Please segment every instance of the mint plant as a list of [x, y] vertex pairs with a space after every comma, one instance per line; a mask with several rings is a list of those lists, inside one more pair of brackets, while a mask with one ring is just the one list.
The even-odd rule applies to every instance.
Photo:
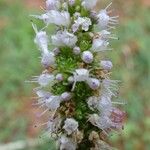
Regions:
[[[45, 23], [44, 29], [38, 30], [36, 25], [32, 24], [34, 30], [36, 34], [35, 41], [41, 52], [41, 63], [45, 69], [42, 74], [33, 78], [31, 82], [36, 82], [40, 85], [34, 90], [38, 96], [38, 100], [37, 104], [46, 110], [39, 115], [42, 116], [47, 112], [49, 115], [49, 120], [44, 124], [47, 126], [49, 135], [57, 140], [60, 150], [75, 150], [77, 149], [82, 150], [86, 149], [97, 150], [102, 149], [101, 133], [108, 135], [112, 131], [117, 131], [122, 130], [125, 113], [115, 106], [123, 103], [113, 100], [118, 97], [119, 81], [110, 79], [110, 73], [113, 66], [112, 62], [106, 59], [101, 61], [100, 57], [102, 52], [106, 52], [111, 49], [109, 45], [109, 39], [118, 39], [110, 32], [118, 22], [118, 16], [111, 16], [110, 4], [104, 9], [97, 12], [91, 10], [97, 5], [97, 0], [47, 0], [45, 13], [41, 15], [32, 15], [32, 17], [39, 19]], [[56, 25], [56, 34], [51, 35], [45, 30], [49, 28], [50, 23]], [[55, 49], [50, 49], [48, 45], [53, 45]], [[95, 28], [99, 28], [99, 32], [95, 32]]]

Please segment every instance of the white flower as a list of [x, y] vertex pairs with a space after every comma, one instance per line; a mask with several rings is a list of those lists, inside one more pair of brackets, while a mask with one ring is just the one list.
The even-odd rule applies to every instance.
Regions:
[[49, 84], [51, 83], [49, 82], [53, 82], [55, 78], [54, 75], [46, 73], [41, 75], [38, 77], [38, 83], [42, 86], [44, 87], [48, 85]]
[[95, 52], [98, 52], [108, 50], [108, 48], [107, 48], [109, 44], [109, 42], [100, 38], [97, 38], [93, 40], [93, 42], [91, 50]]
[[118, 20], [117, 21], [118, 16], [111, 17], [108, 15], [108, 11], [107, 10], [111, 5], [113, 3], [110, 3], [105, 9], [101, 10], [97, 16], [98, 18], [98, 25], [99, 25], [101, 29], [105, 29], [113, 27], [110, 25], [114, 25], [117, 24]]
[[46, 98], [46, 99], [50, 97], [51, 95], [51, 93], [46, 91], [44, 91], [40, 89], [35, 89], [35, 91], [38, 97], [41, 98]]
[[55, 79], [54, 75], [46, 73], [41, 74], [40, 76], [36, 76], [29, 82], [38, 82], [36, 83], [40, 84], [41, 87], [46, 87], [48, 84], [53, 85], [54, 83], [54, 79]]
[[98, 97], [94, 96], [90, 97], [89, 97], [87, 101], [88, 106], [90, 109], [94, 111], [96, 108], [97, 110], [98, 104]]
[[81, 47], [77, 47], [77, 46], [73, 48], [73, 52], [75, 55], [79, 55], [81, 51], [80, 48]]
[[46, 0], [46, 8], [48, 11], [51, 10], [58, 10], [60, 7], [60, 0]]
[[57, 118], [51, 119], [47, 122], [47, 126], [48, 132], [47, 130], [48, 134], [58, 133], [57, 132], [60, 128], [61, 127], [61, 123], [62, 119], [58, 117]]
[[66, 31], [58, 31], [56, 35], [54, 35], [51, 37], [52, 41], [52, 44], [56, 46], [67, 46], [72, 47], [76, 44], [77, 40], [77, 38], [74, 34], [70, 33], [65, 30]]
[[73, 22], [75, 22], [72, 27], [73, 32], [76, 32], [79, 28], [81, 25], [82, 30], [87, 31], [89, 30], [89, 26], [92, 25], [91, 19], [86, 17], [78, 17], [78, 19]]
[[67, 118], [65, 121], [65, 123], [63, 127], [67, 133], [69, 135], [76, 131], [77, 131], [78, 127], [79, 126], [77, 121], [72, 118]]
[[67, 101], [71, 99], [72, 97], [71, 93], [69, 92], [65, 92], [61, 94], [62, 101]]
[[85, 8], [90, 10], [91, 9], [95, 7], [97, 2], [97, 0], [83, 0], [82, 4]]
[[73, 78], [74, 83], [72, 88], [72, 92], [74, 90], [77, 82], [82, 82], [82, 81], [86, 82], [88, 80], [89, 76], [89, 71], [86, 69], [80, 68], [82, 69], [76, 69], [74, 73], [72, 74], [74, 75]]
[[73, 72], [74, 76], [74, 81], [83, 82], [81, 81], [86, 81], [89, 77], [89, 71], [86, 69], [80, 68], [82, 69], [76, 69], [74, 73]]
[[54, 111], [56, 111], [60, 106], [61, 101], [61, 97], [59, 96], [50, 96], [47, 100], [46, 98], [45, 104], [49, 110]]
[[45, 106], [45, 103], [46, 99], [50, 98], [50, 97], [52, 94], [50, 92], [44, 91], [40, 89], [35, 89], [35, 91], [38, 97], [38, 102], [37, 103], [33, 103], [33, 105], [39, 105], [41, 107]]
[[34, 41], [39, 47], [43, 54], [44, 53], [48, 53], [48, 37], [45, 31], [38, 31], [36, 25], [32, 24], [32, 26], [36, 34], [36, 36], [34, 40]]
[[100, 66], [105, 70], [111, 70], [113, 66], [112, 62], [110, 61], [103, 60], [100, 62]]
[[108, 129], [111, 128], [112, 124], [112, 122], [109, 117], [104, 115], [100, 116], [96, 114], [92, 114], [91, 116], [90, 114], [89, 121], [90, 123], [99, 128], [103, 130], [104, 131], [106, 130], [104, 129]]
[[75, 4], [75, 0], [69, 0], [69, 5], [72, 6]]
[[60, 81], [64, 81], [62, 80], [64, 79], [62, 73], [61, 75], [60, 73], [56, 75], [56, 80], [60, 82]]
[[113, 107], [112, 105], [111, 98], [109, 96], [103, 95], [100, 97], [99, 96], [98, 107], [97, 105], [98, 110], [102, 113], [100, 114], [106, 115], [110, 115], [110, 113]]
[[91, 89], [95, 90], [99, 88], [100, 86], [100, 81], [98, 79], [94, 78], [89, 78], [87, 81], [87, 83]]
[[116, 96], [117, 96], [117, 93], [119, 89], [118, 86], [119, 81], [115, 80], [104, 79], [102, 82], [102, 91], [101, 89], [102, 95], [105, 95], [109, 97]]
[[62, 135], [59, 141], [60, 145], [60, 150], [76, 150], [77, 146], [77, 144], [76, 143], [71, 140], [73, 139], [68, 138], [64, 135]]
[[50, 66], [54, 66], [55, 64], [55, 56], [53, 52], [49, 52], [47, 53], [43, 53], [42, 57], [41, 62], [43, 65], [43, 66], [47, 67], [46, 68]]
[[93, 62], [93, 54], [89, 51], [84, 51], [82, 54], [82, 59], [85, 63], [89, 64]]
[[99, 32], [99, 34], [102, 39], [106, 39], [110, 38], [111, 34], [112, 33], [106, 30], [101, 30], [103, 31]]
[[46, 24], [46, 25], [53, 24], [60, 26], [63, 26], [68, 27], [70, 23], [70, 14], [66, 11], [58, 12], [60, 11], [55, 10], [51, 10], [45, 14], [41, 15], [42, 16], [36, 15], [31, 15], [31, 16], [36, 18], [39, 19], [43, 20]]

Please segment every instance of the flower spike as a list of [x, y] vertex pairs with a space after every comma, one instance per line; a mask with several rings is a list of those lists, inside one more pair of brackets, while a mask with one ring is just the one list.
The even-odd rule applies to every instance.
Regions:
[[[42, 20], [44, 24], [44, 28], [39, 31], [36, 25], [32, 23], [33, 31], [34, 29], [36, 35], [34, 40], [41, 52], [41, 63], [44, 68], [44, 70], [42, 74], [38, 76], [34, 76], [30, 81], [39, 85], [34, 91], [38, 97], [33, 98], [38, 100], [33, 105], [42, 108], [42, 112], [37, 117], [41, 117], [46, 114], [49, 116], [49, 119], [36, 127], [46, 126], [46, 134], [58, 141], [59, 150], [76, 150], [80, 149], [85, 150], [96, 150], [101, 149], [101, 147], [105, 142], [101, 141], [100, 132], [109, 135], [111, 131], [119, 131], [123, 129], [125, 114], [125, 112], [121, 110], [120, 106], [124, 105], [125, 103], [119, 100], [115, 100], [119, 94], [119, 81], [111, 79], [110, 75], [113, 67], [114, 67], [112, 62], [106, 58], [101, 59], [101, 52], [106, 52], [113, 49], [110, 46], [110, 40], [118, 39], [111, 31], [118, 22], [118, 16], [110, 16], [111, 12], [110, 7], [113, 4], [111, 3], [105, 8], [98, 12], [91, 10], [97, 5], [97, 0], [46, 0], [46, 9], [44, 13], [40, 15], [31, 15], [33, 18]], [[56, 31], [50, 36], [47, 30], [50, 24], [54, 24], [56, 27]], [[95, 25], [99, 27], [99, 32], [94, 31]], [[107, 148], [111, 149], [106, 143]]]

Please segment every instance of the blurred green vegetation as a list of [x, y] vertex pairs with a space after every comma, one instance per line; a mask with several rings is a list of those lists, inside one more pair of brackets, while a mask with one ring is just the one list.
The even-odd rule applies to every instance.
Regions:
[[[121, 135], [114, 134], [110, 139], [110, 143], [115, 147], [122, 150], [150, 150], [150, 107], [149, 109], [150, 102], [149, 98], [150, 80], [150, 54], [149, 50], [150, 46], [150, 9], [138, 4], [134, 1], [136, 5], [130, 6], [127, 11], [126, 8], [121, 9], [121, 12], [127, 12], [122, 14], [121, 21], [116, 32], [120, 40], [111, 42], [113, 49], [115, 50], [105, 55], [113, 60], [114, 64], [113, 75], [113, 79], [120, 79], [122, 82], [121, 89], [121, 95], [127, 102], [125, 109], [127, 112], [127, 122]], [[24, 108], [25, 104], [30, 101], [29, 97], [31, 96], [32, 86], [25, 83], [24, 81], [29, 79], [33, 75], [38, 75], [41, 69], [39, 58], [39, 52], [33, 42], [34, 35], [28, 15], [36, 12], [37, 10], [32, 10], [23, 5], [21, 1], [16, 1], [0, 0], [0, 67], [1, 65], [0, 74], [0, 111], [1, 115], [0, 120], [0, 143], [14, 141], [21, 139], [25, 139], [31, 136], [28, 130], [28, 126], [30, 125], [30, 115], [25, 115], [29, 110]], [[44, 150], [49, 149], [53, 150], [55, 148], [50, 148], [50, 143], [44, 145], [37, 149]], [[116, 9], [120, 7], [116, 5]], [[120, 2], [119, 5], [124, 4]]]

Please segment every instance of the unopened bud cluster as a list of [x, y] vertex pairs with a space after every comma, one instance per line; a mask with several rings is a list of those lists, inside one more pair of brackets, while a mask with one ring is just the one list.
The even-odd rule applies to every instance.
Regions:
[[[38, 97], [38, 102], [37, 104], [45, 110], [39, 115], [42, 116], [47, 112], [49, 116], [49, 119], [46, 124], [48, 134], [56, 139], [57, 139], [60, 150], [92, 149], [93, 150], [101, 149], [100, 141], [100, 133], [103, 133], [107, 135], [114, 130], [118, 131], [123, 128], [124, 112], [114, 105], [122, 103], [111, 100], [118, 96], [118, 85], [119, 81], [110, 79], [110, 72], [113, 66], [112, 62], [107, 59], [100, 60], [100, 55], [104, 52], [111, 49], [109, 46], [109, 39], [117, 39], [111, 32], [117, 22], [118, 16], [110, 16], [110, 8], [111, 4], [104, 9], [97, 12], [91, 10], [97, 5], [97, 0], [46, 0], [46, 10], [44, 14], [40, 15], [31, 15], [35, 18], [43, 21], [45, 25], [43, 29], [38, 30], [36, 24], [32, 24], [34, 30], [36, 34], [35, 41], [41, 52], [41, 63], [45, 69], [42, 74], [33, 78], [31, 82], [36, 82], [40, 85], [35, 90]], [[50, 24], [56, 25], [57, 30], [52, 36], [47, 32]], [[99, 29], [99, 32], [94, 31], [95, 28]], [[51, 44], [54, 48], [53, 49], [49, 48]]]

